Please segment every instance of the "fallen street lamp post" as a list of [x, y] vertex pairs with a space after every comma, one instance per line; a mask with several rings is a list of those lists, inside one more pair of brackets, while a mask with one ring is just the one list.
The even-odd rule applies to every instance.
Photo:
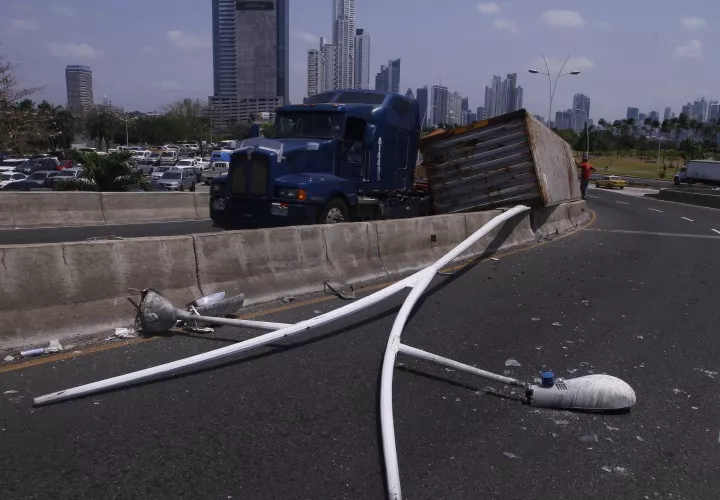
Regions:
[[143, 290], [141, 304], [136, 305], [138, 313], [136, 323], [146, 332], [162, 332], [172, 328], [178, 320], [187, 322], [224, 324], [275, 330], [235, 344], [180, 360], [34, 398], [34, 405], [40, 406], [134, 384], [161, 375], [176, 374], [183, 369], [230, 357], [270, 343], [302, 333], [372, 306], [406, 289], [411, 289], [395, 319], [389, 337], [381, 368], [380, 411], [381, 430], [388, 498], [394, 500], [402, 499], [392, 405], [392, 383], [396, 357], [399, 353], [497, 382], [523, 388], [525, 392], [525, 403], [534, 406], [560, 409], [594, 411], [610, 411], [627, 410], [635, 404], [637, 398], [632, 388], [622, 380], [608, 375], [595, 375], [556, 381], [553, 372], [543, 372], [541, 386], [496, 374], [401, 343], [401, 334], [412, 310], [438, 272], [468, 250], [482, 238], [502, 224], [529, 210], [526, 206], [519, 205], [493, 218], [433, 264], [394, 284], [336, 310], [290, 325], [201, 316], [195, 312], [208, 311], [223, 301], [235, 300], [240, 304], [241, 296], [228, 299], [219, 294], [201, 299], [190, 305], [191, 311], [179, 310], [155, 290]]

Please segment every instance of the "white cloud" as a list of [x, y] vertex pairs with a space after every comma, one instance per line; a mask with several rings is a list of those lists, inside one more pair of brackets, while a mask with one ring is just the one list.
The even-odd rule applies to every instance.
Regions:
[[18, 31], [36, 31], [40, 29], [40, 25], [36, 19], [28, 18], [24, 19], [15, 19], [11, 20], [11, 26], [13, 30]]
[[544, 23], [551, 26], [561, 27], [578, 28], [583, 26], [587, 23], [585, 21], [579, 12], [570, 10], [549, 10], [541, 14], [540, 20]]
[[501, 7], [497, 4], [493, 2], [482, 3], [477, 5], [477, 10], [481, 13], [487, 15], [494, 15], [502, 13]]
[[701, 29], [707, 26], [706, 20], [698, 17], [691, 16], [689, 17], [685, 17], [680, 19], [681, 24], [683, 28], [689, 30], [693, 31]]
[[[583, 71], [595, 69], [595, 63], [588, 58], [580, 56], [582, 57], [573, 57], [569, 58], [566, 65], [564, 66], [563, 71], [565, 73], [572, 71]], [[548, 57], [547, 61], [551, 74], [555, 74], [562, 68], [565, 59]], [[545, 62], [542, 58], [537, 58], [531, 63], [529, 67], [545, 72], [546, 71]]]
[[74, 9], [68, 6], [59, 4], [53, 7], [52, 12], [69, 17], [75, 17], [76, 13]]
[[494, 25], [498, 30], [511, 32], [510, 33], [518, 36], [519, 30], [516, 22], [510, 19], [506, 18], [496, 18], [494, 21]]
[[210, 48], [212, 46], [212, 42], [209, 36], [203, 35], [198, 35], [190, 33], [183, 33], [177, 30], [171, 30], [166, 33], [169, 42], [174, 46], [178, 48], [190, 50]]
[[172, 90], [182, 90], [183, 86], [176, 81], [172, 80], [163, 80], [153, 83], [153, 87], [158, 89], [167, 91]]
[[680, 45], [673, 49], [672, 56], [679, 59], [685, 59], [698, 58], [702, 56], [702, 45], [700, 41], [696, 39], [693, 39], [684, 44]]
[[319, 44], [319, 37], [311, 33], [301, 30], [293, 30], [291, 34], [293, 38], [308, 44], [312, 44], [317, 45]]
[[79, 60], [86, 59], [95, 59], [103, 55], [100, 51], [87, 44], [83, 44], [71, 43], [63, 44], [55, 42], [46, 43], [47, 50], [52, 56], [56, 57]]

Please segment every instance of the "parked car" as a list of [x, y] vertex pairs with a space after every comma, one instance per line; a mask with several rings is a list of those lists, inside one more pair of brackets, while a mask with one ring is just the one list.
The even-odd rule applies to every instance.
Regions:
[[178, 191], [183, 191], [187, 190], [191, 191], [195, 191], [195, 177], [191, 169], [174, 169], [163, 173], [161, 178], [153, 182], [153, 187], [155, 190]]
[[174, 170], [174, 167], [170, 166], [162, 166], [154, 168], [150, 174], [150, 178], [151, 182], [153, 182], [159, 180], [163, 175], [165, 173], [171, 170]]
[[601, 187], [610, 189], [615, 188], [624, 189], [628, 185], [627, 181], [622, 180], [617, 176], [611, 175], [607, 175], [595, 181], [595, 187], [599, 188]]
[[165, 151], [161, 153], [160, 158], [160, 165], [175, 165], [179, 159], [177, 150], [171, 151]]
[[31, 175], [33, 173], [39, 171], [45, 171], [56, 170], [59, 163], [57, 159], [43, 157], [41, 158], [33, 158], [24, 162], [16, 168], [16, 170], [27, 175]]
[[224, 161], [216, 161], [208, 168], [203, 170], [202, 176], [202, 180], [205, 184], [209, 184], [214, 178], [220, 175], [227, 174], [229, 169], [229, 163]]
[[46, 187], [54, 188], [55, 184], [59, 181], [70, 178], [74, 178], [85, 179], [85, 171], [81, 168], [75, 167], [63, 170], [59, 172], [55, 176], [49, 177], [45, 180]]
[[10, 183], [3, 187], [3, 190], [17, 190], [26, 191], [34, 189], [45, 188], [45, 181], [50, 175], [53, 176], [57, 175], [60, 171], [52, 170], [50, 171], [36, 171], [32, 173], [25, 179], [13, 182]]
[[[53, 179], [57, 177], [61, 172], [61, 171], [56, 170], [54, 171], [48, 172], [44, 179], [43, 180], [43, 185], [42, 187], [48, 188], [52, 188], [53, 184]], [[34, 174], [27, 178], [30, 179]]]
[[27, 175], [17, 172], [0, 172], [0, 189], [7, 185], [13, 182], [20, 181], [26, 179]]

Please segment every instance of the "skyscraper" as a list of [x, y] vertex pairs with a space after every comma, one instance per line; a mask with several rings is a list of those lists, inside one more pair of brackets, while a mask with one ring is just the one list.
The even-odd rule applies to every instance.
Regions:
[[87, 115], [94, 105], [92, 76], [92, 72], [88, 66], [68, 65], [66, 69], [67, 108], [78, 116], [83, 117]]
[[467, 112], [469, 109], [469, 99], [467, 96], [466, 98], [462, 98], [461, 103], [461, 111], [463, 112]]
[[416, 98], [418, 102], [419, 108], [420, 117], [423, 122], [421, 123], [421, 127], [426, 127], [425, 123], [429, 124], [428, 107], [428, 90], [427, 86], [425, 86], [416, 89]]
[[[523, 92], [522, 87], [516, 87], [517, 77], [517, 73], [507, 74], [507, 79], [503, 81], [500, 76], [494, 75], [491, 86], [485, 88], [485, 109], [489, 118], [517, 110], [522, 108]], [[478, 119], [482, 119], [478, 114]]]
[[672, 113], [671, 107], [666, 107], [664, 111], [664, 115], [663, 119], [666, 120], [667, 120], [671, 119]]
[[448, 112], [448, 88], [438, 85], [434, 85], [432, 88], [432, 114], [433, 116], [432, 123], [436, 125], [447, 122]]
[[709, 101], [708, 108], [708, 121], [713, 120], [717, 121], [720, 120], [720, 106], [717, 100], [713, 101]]
[[446, 121], [451, 124], [458, 125], [463, 125], [462, 120], [462, 98], [459, 93], [455, 92], [448, 95], [448, 100], [447, 111], [448, 117]]
[[581, 110], [585, 117], [585, 119], [589, 119], [590, 113], [590, 98], [583, 94], [578, 93], [574, 95], [573, 100], [573, 110]]
[[308, 52], [308, 68], [307, 91], [307, 96], [310, 97], [322, 92], [325, 90], [325, 58], [321, 49], [310, 49]]
[[355, 87], [354, 83], [355, 71], [355, 40], [356, 36], [355, 19], [355, 0], [333, 0], [333, 42], [337, 47], [337, 57], [336, 61], [338, 78], [338, 88], [346, 89]]
[[324, 38], [320, 38], [320, 42], [321, 52], [323, 53], [325, 66], [324, 91], [339, 89], [337, 57], [337, 46], [334, 44], [326, 44]]
[[477, 120], [484, 120], [488, 119], [488, 113], [486, 108], [484, 107], [477, 107], [476, 114], [477, 116]]
[[636, 120], [636, 122], [639, 118], [639, 108], [633, 107], [627, 107], [626, 119], [630, 119], [632, 118]]
[[376, 74], [375, 81], [375, 90], [398, 93], [400, 88], [400, 59], [390, 60], [387, 66], [381, 65], [380, 72]]
[[239, 121], [259, 112], [269, 111], [289, 101], [289, 0], [212, 0], [213, 31], [214, 95], [210, 99], [211, 121], [218, 125], [227, 122]]
[[355, 88], [362, 89], [370, 89], [370, 49], [371, 39], [369, 34], [365, 33], [363, 29], [357, 29], [355, 37], [355, 73], [354, 78]]
[[415, 99], [415, 96], [411, 88], [408, 88], [408, 89], [405, 94], [405, 98], [406, 97], [410, 99]]
[[656, 121], [656, 120], [659, 121], [659, 112], [657, 111], [651, 111], [648, 116], [651, 120]]

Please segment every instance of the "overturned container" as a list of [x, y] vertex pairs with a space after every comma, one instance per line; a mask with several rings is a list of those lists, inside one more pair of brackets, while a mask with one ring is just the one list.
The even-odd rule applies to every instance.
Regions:
[[577, 168], [570, 145], [524, 109], [451, 130], [437, 131], [422, 138], [423, 169], [427, 176], [429, 188], [437, 214], [471, 211], [515, 204], [522, 202], [531, 206], [550, 206], [579, 199], [581, 195], [577, 174]]

